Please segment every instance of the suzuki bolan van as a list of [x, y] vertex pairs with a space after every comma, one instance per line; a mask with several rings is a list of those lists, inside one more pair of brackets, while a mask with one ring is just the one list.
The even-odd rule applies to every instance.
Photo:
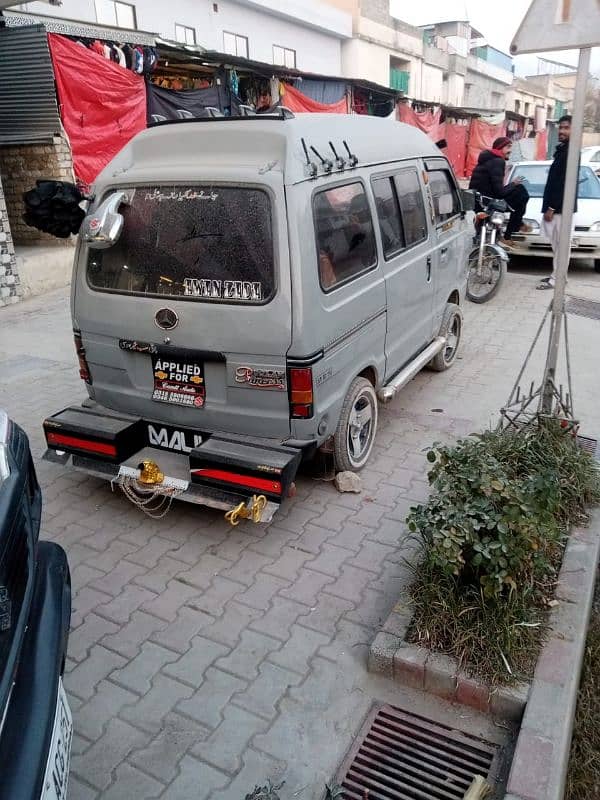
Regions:
[[89, 211], [80, 232], [72, 285], [72, 313], [76, 350], [88, 398], [44, 421], [48, 457], [120, 483], [143, 507], [148, 499], [174, 496], [267, 521], [290, 490], [300, 461], [322, 447], [333, 453], [336, 470], [360, 470], [369, 458], [377, 432], [378, 401], [387, 401], [424, 366], [443, 371], [453, 364], [460, 345], [470, 229], [451, 167], [440, 151], [421, 131], [394, 121], [362, 116], [293, 114], [283, 109], [280, 116], [202, 119], [160, 123], [137, 135], [98, 177]]

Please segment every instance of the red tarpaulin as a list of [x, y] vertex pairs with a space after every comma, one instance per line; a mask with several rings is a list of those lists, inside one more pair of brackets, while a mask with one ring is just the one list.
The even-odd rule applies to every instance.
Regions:
[[499, 137], [506, 135], [506, 123], [504, 122], [498, 125], [493, 125], [482, 120], [474, 118], [471, 122], [466, 163], [466, 176], [470, 177], [482, 150], [491, 149], [494, 140]]
[[59, 99], [61, 118], [71, 145], [75, 173], [78, 179], [86, 183], [92, 183], [99, 173], [133, 136], [146, 127], [146, 90], [143, 78], [108, 60], [96, 53], [58, 34], [48, 34], [49, 42]]
[[546, 129], [536, 132], [536, 147], [535, 160], [546, 160], [548, 157], [547, 151], [548, 149], [548, 134]]
[[469, 129], [469, 125], [455, 124], [446, 123], [444, 137], [447, 143], [447, 147], [444, 151], [450, 162], [454, 170], [455, 174], [459, 177], [464, 177]]
[[285, 83], [282, 103], [293, 112], [298, 113], [348, 113], [347, 102], [346, 97], [334, 104], [326, 104], [320, 103], [305, 95], [290, 85]]
[[398, 117], [401, 122], [417, 127], [429, 136], [435, 143], [443, 138], [445, 125], [440, 123], [441, 115], [441, 110], [439, 109], [435, 112], [429, 110], [418, 112], [413, 109], [406, 103], [398, 103]]

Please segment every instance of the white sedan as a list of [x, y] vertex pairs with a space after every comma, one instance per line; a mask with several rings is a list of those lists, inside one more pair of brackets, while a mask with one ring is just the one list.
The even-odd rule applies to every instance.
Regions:
[[[542, 217], [542, 200], [551, 161], [531, 161], [513, 164], [508, 177], [509, 182], [518, 176], [523, 177], [523, 183], [530, 196], [524, 220], [533, 230], [529, 233], [518, 233], [513, 235], [514, 246], [510, 250], [511, 255], [520, 256], [553, 256], [549, 240], [543, 235], [541, 227]], [[593, 259], [595, 270], [600, 273], [600, 180], [590, 166], [581, 166], [578, 190], [577, 212], [574, 216], [571, 255], [571, 259]]]
[[600, 145], [592, 146], [583, 147], [581, 153], [581, 165], [587, 165], [591, 167], [597, 175], [600, 175]]

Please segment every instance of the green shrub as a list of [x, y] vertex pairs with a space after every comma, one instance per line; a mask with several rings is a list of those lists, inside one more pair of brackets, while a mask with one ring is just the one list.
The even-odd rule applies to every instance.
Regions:
[[425, 544], [425, 561], [445, 575], [454, 577], [460, 584], [481, 587], [485, 598], [497, 599], [530, 585], [535, 579], [551, 573], [562, 534], [569, 524], [584, 519], [586, 505], [600, 500], [597, 469], [591, 457], [576, 445], [571, 435], [553, 423], [525, 431], [492, 431], [462, 440], [452, 446], [436, 446], [426, 455], [433, 466], [428, 476], [433, 492], [428, 502], [413, 509], [407, 520], [410, 530], [420, 535]]
[[423, 554], [411, 591], [415, 617], [408, 635], [412, 641], [455, 657], [466, 670], [494, 686], [531, 676], [543, 638], [548, 604], [553, 595], [565, 537], [571, 524], [586, 522], [588, 506], [600, 502], [600, 479], [597, 463], [575, 443], [572, 435], [551, 422], [523, 431], [493, 431], [461, 440], [454, 447], [435, 445], [427, 456], [432, 465], [429, 475], [432, 492], [428, 503], [413, 508], [407, 520], [409, 527], [423, 542]]

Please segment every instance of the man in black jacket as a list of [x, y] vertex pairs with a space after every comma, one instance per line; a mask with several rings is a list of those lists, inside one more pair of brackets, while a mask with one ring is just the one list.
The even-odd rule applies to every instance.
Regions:
[[[543, 215], [542, 226], [543, 233], [551, 243], [553, 254], [553, 267], [551, 276], [542, 280], [536, 288], [541, 289], [553, 289], [555, 282], [555, 277], [558, 264], [559, 238], [560, 232], [563, 201], [571, 127], [571, 115], [564, 115], [559, 119], [558, 130], [559, 143], [554, 154], [554, 159], [549, 171], [543, 197], [542, 211]], [[576, 199], [574, 211], [578, 210]]]
[[485, 150], [480, 153], [478, 161], [470, 179], [469, 189], [476, 191], [485, 196], [504, 200], [512, 209], [503, 240], [498, 243], [509, 248], [513, 246], [512, 237], [517, 231], [530, 232], [531, 228], [523, 223], [523, 217], [525, 213], [529, 195], [519, 177], [506, 186], [504, 182], [506, 163], [511, 153], [512, 141], [506, 137], [499, 137], [493, 143], [492, 150]]

